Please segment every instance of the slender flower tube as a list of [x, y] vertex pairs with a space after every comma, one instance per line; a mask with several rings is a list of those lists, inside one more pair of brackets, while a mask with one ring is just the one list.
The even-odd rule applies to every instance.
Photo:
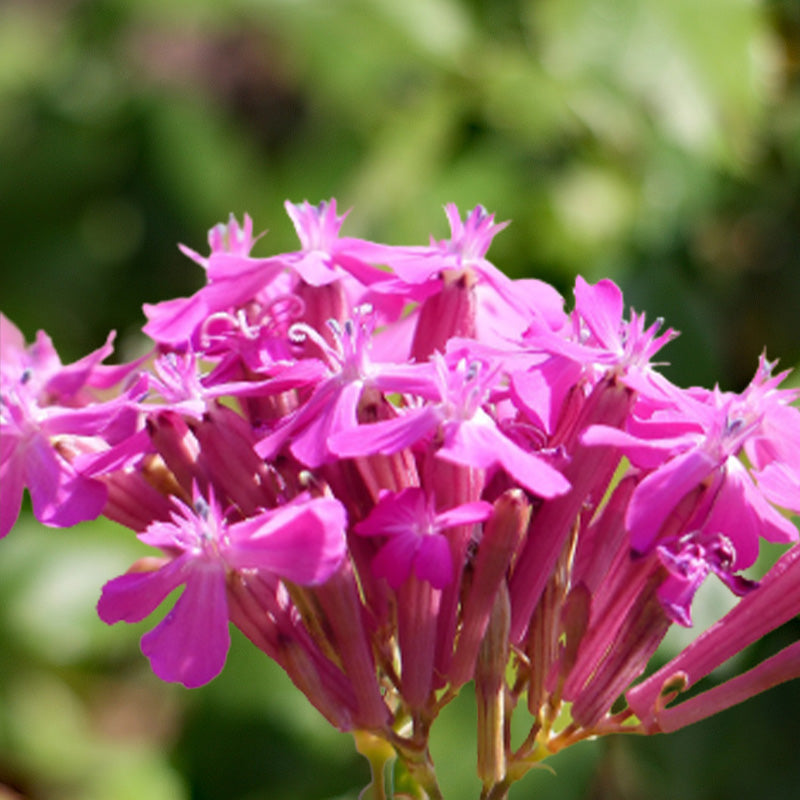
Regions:
[[460, 634], [451, 665], [449, 679], [452, 685], [457, 687], [468, 681], [472, 676], [478, 651], [491, 616], [495, 597], [501, 589], [512, 560], [527, 528], [530, 517], [530, 506], [520, 489], [512, 489], [503, 494], [495, 503], [493, 513], [484, 528], [483, 536], [475, 559], [474, 572], [463, 608]]
[[611, 448], [587, 448], [578, 441], [580, 432], [601, 419], [608, 425], [622, 424], [633, 403], [633, 394], [625, 387], [613, 379], [598, 383], [584, 404], [571, 435], [563, 442], [570, 459], [563, 473], [571, 485], [571, 490], [563, 496], [546, 501], [533, 516], [526, 543], [515, 566], [510, 585], [512, 610], [511, 633], [512, 641], [519, 642], [523, 638], [533, 611], [561, 552], [576, 518], [586, 503], [598, 504], [619, 462], [619, 452]]
[[[658, 730], [661, 712], [667, 701], [675, 696], [675, 681], [680, 690], [687, 689], [718, 666], [759, 638], [800, 613], [800, 547], [794, 546], [786, 552], [764, 578], [758, 589], [740, 600], [732, 610], [662, 668], [627, 692], [626, 699], [647, 730]], [[735, 692], [728, 696], [732, 705], [734, 696], [743, 699], [761, 690], [760, 673], [755, 671], [749, 678], [737, 681]], [[708, 698], [707, 713], [703, 713], [703, 695], [699, 695], [693, 705], [693, 713], [684, 724], [715, 713], [720, 696], [725, 694], [720, 692]], [[796, 651], [791, 649], [792, 656], [784, 656], [784, 661], [772, 662], [784, 665], [776, 674], [784, 676], [784, 680], [798, 676]], [[677, 705], [672, 725], [678, 728], [677, 720], [681, 719]], [[667, 699], [662, 695], [668, 691]]]
[[[648, 720], [648, 732], [672, 732], [716, 714], [744, 701], [759, 693], [789, 680], [800, 678], [800, 642], [795, 642], [750, 670], [696, 696], [673, 706], [660, 710], [656, 710]], [[675, 685], [683, 689], [687, 688], [683, 680], [684, 676], [679, 672], [676, 677]]]
[[388, 712], [380, 693], [380, 689], [376, 678], [374, 657], [371, 650], [365, 620], [361, 610], [355, 578], [348, 560], [343, 560], [335, 573], [326, 576], [330, 580], [322, 580], [316, 592], [332, 632], [336, 650], [356, 696], [359, 727], [367, 729], [379, 728], [386, 723]]

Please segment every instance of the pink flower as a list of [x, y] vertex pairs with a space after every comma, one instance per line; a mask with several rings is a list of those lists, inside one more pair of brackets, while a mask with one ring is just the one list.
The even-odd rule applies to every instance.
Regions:
[[199, 368], [196, 355], [190, 351], [182, 354], [169, 352], [157, 357], [153, 363], [152, 374], [148, 375], [148, 382], [164, 402], [149, 402], [141, 404], [140, 409], [149, 414], [162, 409], [179, 412], [187, 417], [199, 419], [218, 398], [228, 397], [270, 396], [320, 380], [324, 370], [323, 365], [311, 359], [290, 363], [274, 365], [274, 374], [262, 380], [214, 380], [220, 377], [217, 371], [204, 375]]
[[154, 304], [145, 304], [143, 309], [148, 321], [142, 331], [160, 344], [179, 347], [196, 340], [201, 327], [213, 314], [230, 310], [245, 303], [278, 278], [285, 268], [279, 259], [254, 259], [249, 257], [251, 249], [259, 237], [252, 237], [252, 222], [248, 215], [241, 227], [232, 215], [227, 225], [220, 223], [209, 231], [208, 237], [211, 253], [205, 258], [183, 244], [180, 250], [206, 270], [207, 284], [189, 298], [177, 298]]
[[544, 324], [542, 319], [535, 318], [524, 337], [525, 344], [549, 353], [559, 355], [581, 364], [588, 373], [614, 371], [625, 383], [646, 396], [654, 394], [661, 397], [667, 381], [651, 367], [651, 359], [661, 348], [678, 334], [670, 328], [660, 334], [661, 320], [646, 328], [644, 314], [631, 313], [631, 320], [625, 322], [622, 292], [611, 280], [605, 279], [592, 286], [578, 275], [574, 288], [575, 306], [572, 316], [572, 325], [558, 328]]
[[[759, 536], [778, 543], [797, 539], [796, 527], [767, 503], [737, 458], [745, 450], [753, 461], [760, 459], [762, 469], [787, 459], [787, 474], [792, 474], [800, 460], [797, 453], [786, 448], [782, 439], [800, 428], [800, 411], [787, 405], [796, 397], [794, 390], [777, 390], [777, 384], [784, 376], [773, 376], [763, 357], [753, 382], [740, 394], [714, 392], [673, 390], [670, 396], [674, 407], [663, 409], [638, 427], [640, 435], [601, 426], [592, 426], [583, 435], [584, 444], [616, 445], [635, 465], [649, 470], [633, 494], [626, 517], [632, 548], [645, 553], [655, 544], [665, 525], [681, 504], [691, 502], [691, 492], [698, 493], [698, 502], [705, 499], [708, 518], [705, 522], [688, 515], [687, 521], [711, 533], [722, 532], [734, 542], [737, 551], [747, 551], [747, 557], [738, 556], [736, 564], [743, 568], [754, 560]], [[783, 425], [775, 425], [771, 419], [777, 415]], [[638, 429], [635, 418], [630, 424], [632, 430]]]
[[106, 388], [129, 372], [132, 365], [103, 368], [100, 362], [112, 352], [111, 336], [104, 346], [72, 365], [63, 366], [49, 338], [40, 331], [34, 344], [26, 347], [21, 333], [6, 317], [0, 314], [0, 334], [2, 338], [2, 358], [0, 369], [0, 481], [4, 499], [0, 507], [0, 538], [6, 535], [18, 518], [24, 487], [29, 489], [36, 518], [45, 525], [66, 527], [97, 517], [103, 510], [107, 494], [106, 487], [99, 481], [82, 475], [69, 460], [68, 455], [102, 449], [108, 441], [114, 441], [132, 433], [136, 415], [131, 400], [143, 387], [137, 382], [122, 396], [107, 402], [95, 402], [95, 388]]
[[457, 206], [451, 202], [444, 207], [451, 230], [451, 238], [437, 243], [432, 237], [429, 246], [388, 248], [384, 246], [383, 259], [392, 266], [394, 272], [402, 281], [414, 284], [427, 282], [432, 279], [440, 279], [441, 270], [471, 271], [490, 282], [507, 288], [514, 282], [484, 258], [495, 235], [507, 226], [509, 222], [495, 223], [493, 215], [480, 205], [475, 207], [468, 215], [466, 221], [462, 222]]
[[194, 687], [207, 683], [222, 670], [229, 646], [226, 582], [229, 572], [253, 570], [275, 575], [301, 585], [322, 584], [337, 568], [345, 554], [345, 512], [338, 500], [303, 496], [279, 508], [262, 512], [236, 523], [228, 524], [212, 494], [207, 502], [195, 488], [193, 509], [176, 499], [171, 522], [155, 521], [138, 538], [168, 554], [169, 560], [154, 571], [131, 572], [111, 580], [103, 588], [97, 611], [102, 619], [110, 624], [120, 621], [138, 622], [153, 612], [170, 593], [179, 586], [186, 587], [173, 608], [159, 624], [142, 638], [142, 652], [150, 659], [154, 672], [163, 679]]
[[657, 595], [662, 607], [670, 619], [686, 627], [691, 627], [692, 623], [690, 607], [695, 594], [710, 572], [715, 573], [735, 595], [741, 596], [756, 588], [759, 584], [734, 573], [736, 559], [739, 554], [729, 539], [725, 535], [718, 534], [703, 541], [700, 537], [690, 535], [673, 542], [657, 546], [658, 557], [668, 572], [668, 577], [658, 589]]
[[82, 426], [85, 431], [91, 430], [92, 423], [99, 424], [101, 420], [95, 415], [89, 416], [78, 413], [66, 413], [37, 422], [24, 416], [24, 411], [3, 401], [0, 411], [0, 484], [4, 500], [0, 506], [0, 538], [6, 535], [16, 522], [21, 506], [24, 487], [29, 489], [35, 517], [43, 524], [58, 527], [69, 527], [79, 522], [96, 518], [103, 510], [107, 494], [105, 486], [100, 482], [79, 473], [51, 442], [57, 423], [66, 422], [73, 431]]
[[437, 514], [432, 499], [422, 488], [410, 487], [396, 493], [383, 490], [378, 501], [367, 518], [356, 524], [355, 531], [364, 536], [385, 536], [389, 537], [372, 562], [372, 569], [376, 576], [385, 577], [395, 590], [413, 573], [421, 580], [429, 582], [434, 588], [441, 589], [453, 580], [453, 566], [449, 542], [443, 531], [450, 527], [481, 522], [490, 516], [493, 508], [491, 504], [481, 501], [464, 504]]
[[432, 238], [428, 247], [392, 247], [373, 245], [372, 259], [388, 264], [396, 277], [375, 285], [376, 292], [400, 293], [413, 301], [424, 301], [418, 312], [420, 319], [416, 336], [417, 344], [426, 355], [436, 349], [445, 350], [438, 340], [442, 337], [441, 323], [449, 314], [446, 301], [443, 308], [439, 297], [448, 295], [448, 288], [463, 285], [474, 298], [474, 323], [477, 336], [484, 342], [498, 343], [519, 335], [531, 324], [531, 318], [538, 318], [545, 327], [560, 327], [564, 322], [563, 300], [557, 291], [547, 283], [534, 279], [512, 280], [485, 257], [494, 237], [507, 226], [507, 222], [495, 223], [493, 214], [489, 214], [483, 206], [476, 206], [463, 221], [456, 205], [451, 203], [444, 207], [451, 231], [451, 238], [437, 242]]
[[337, 215], [336, 199], [332, 199], [313, 206], [306, 201], [301, 204], [284, 203], [285, 208], [291, 219], [301, 243], [301, 251], [287, 258], [293, 271], [309, 284], [318, 287], [337, 280], [349, 274], [365, 286], [385, 278], [385, 273], [366, 262], [363, 257], [372, 250], [370, 246], [360, 240], [348, 237], [340, 237], [340, 229], [347, 214]]
[[298, 325], [293, 328], [293, 336], [311, 339], [328, 362], [328, 375], [320, 380], [307, 402], [281, 422], [276, 429], [258, 443], [255, 450], [264, 458], [272, 458], [287, 440], [291, 440], [292, 454], [307, 466], [317, 467], [334, 457], [328, 442], [338, 434], [357, 429], [357, 409], [363, 390], [370, 386], [386, 392], [419, 392], [432, 391], [433, 377], [427, 365], [376, 363], [368, 356], [374, 324], [374, 314], [368, 309], [354, 309], [353, 319], [347, 319], [342, 327], [331, 321], [330, 326], [336, 347], [332, 347], [314, 330], [307, 326]]
[[239, 224], [232, 213], [227, 224], [219, 223], [208, 231], [208, 241], [212, 254], [208, 257], [204, 257], [185, 245], [179, 245], [179, 250], [204, 268], [208, 268], [211, 258], [219, 254], [228, 253], [235, 256], [248, 257], [253, 247], [263, 233], [253, 237], [253, 224], [250, 216], [245, 213], [243, 224]]
[[22, 332], [4, 315], [0, 312], [0, 373], [4, 390], [9, 391], [14, 387], [25, 386], [24, 392], [40, 406], [59, 405], [75, 408], [93, 402], [97, 399], [94, 390], [104, 390], [116, 385], [138, 367], [140, 362], [115, 366], [103, 365], [103, 361], [113, 353], [114, 332], [109, 334], [104, 345], [70, 365], [63, 365], [49, 336], [43, 331], [38, 331], [35, 342], [26, 346]]
[[396, 418], [342, 430], [329, 438], [329, 447], [340, 456], [356, 456], [374, 453], [392, 453], [433, 437], [438, 430], [443, 441], [435, 453], [438, 457], [454, 463], [488, 470], [500, 466], [532, 492], [542, 497], [552, 497], [566, 493], [570, 485], [564, 476], [543, 458], [520, 447], [502, 432], [493, 418], [483, 407], [487, 400], [498, 370], [478, 361], [470, 361], [459, 352], [448, 361], [437, 353], [433, 359], [439, 400], [406, 411]]

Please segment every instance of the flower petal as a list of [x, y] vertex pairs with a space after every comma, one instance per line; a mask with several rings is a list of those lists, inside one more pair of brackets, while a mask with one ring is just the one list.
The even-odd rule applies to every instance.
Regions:
[[451, 426], [445, 445], [437, 451], [437, 456], [452, 462], [487, 469], [499, 464], [516, 479], [536, 495], [548, 498], [566, 493], [571, 486], [560, 472], [532, 453], [528, 453], [505, 436], [492, 424], [485, 424], [477, 413], [473, 419]]
[[262, 569], [302, 585], [314, 585], [324, 582], [336, 570], [345, 554], [346, 511], [339, 501], [331, 498], [316, 498], [306, 502], [287, 505], [233, 525], [229, 529], [231, 544], [229, 560], [233, 567]]
[[674, 458], [645, 477], [634, 491], [626, 515], [626, 524], [631, 536], [631, 547], [640, 552], [646, 552], [655, 540], [668, 516], [686, 494], [699, 485], [702, 481], [714, 468], [714, 461], [701, 450], [695, 449]]
[[411, 574], [412, 564], [420, 542], [419, 537], [412, 535], [400, 535], [391, 538], [380, 550], [372, 561], [372, 570], [376, 577], [385, 577], [393, 589], [398, 589]]
[[582, 277], [578, 276], [575, 285], [576, 310], [587, 324], [592, 333], [604, 347], [614, 350], [620, 347], [620, 330], [623, 312], [623, 298], [620, 289], [610, 279], [604, 279], [593, 285], [588, 284]]
[[169, 562], [154, 572], [129, 572], [111, 580], [103, 586], [97, 608], [98, 614], [105, 623], [112, 624], [120, 621], [131, 622], [138, 622], [151, 614], [171, 592], [186, 580], [187, 574], [185, 568], [189, 557], [185, 555]]
[[796, 513], [800, 513], [800, 475], [793, 472], [784, 464], [777, 462], [772, 462], [761, 471], [755, 474], [759, 488], [770, 501]]
[[3, 499], [0, 505], [0, 539], [7, 535], [17, 520], [21, 507], [24, 484], [21, 471], [15, 463], [15, 459], [10, 459], [0, 466], [0, 486], [2, 486]]
[[102, 511], [107, 499], [107, 490], [103, 482], [78, 474], [70, 463], [59, 457], [46, 438], [37, 433], [25, 446], [25, 481], [30, 493], [35, 516], [43, 524], [56, 527], [69, 527], [86, 520], [95, 519]]
[[436, 515], [435, 520], [436, 526], [442, 529], [458, 525], [475, 523], [480, 522], [488, 518], [492, 513], [494, 508], [492, 504], [485, 501], [477, 501], [463, 504]]
[[224, 666], [230, 643], [228, 624], [228, 612], [224, 572], [215, 565], [203, 564], [192, 569], [183, 593], [167, 616], [151, 631], [143, 636], [141, 643], [142, 653], [147, 656], [156, 675], [165, 681], [178, 682], [190, 689], [202, 685], [217, 676]]
[[405, 413], [398, 418], [357, 426], [353, 429], [340, 431], [329, 437], [328, 446], [333, 452], [343, 457], [354, 457], [373, 454], [391, 454], [410, 446], [429, 435], [439, 423], [439, 414], [434, 406], [426, 406]]
[[449, 543], [446, 537], [442, 535], [430, 535], [422, 538], [413, 561], [415, 574], [420, 580], [427, 581], [436, 589], [440, 589], [449, 584], [453, 579], [453, 569], [452, 556]]
[[424, 489], [418, 487], [408, 487], [399, 492], [382, 491], [379, 499], [366, 518], [357, 523], [354, 527], [355, 532], [362, 536], [397, 535], [412, 532], [416, 526], [430, 522], [427, 518], [427, 503]]

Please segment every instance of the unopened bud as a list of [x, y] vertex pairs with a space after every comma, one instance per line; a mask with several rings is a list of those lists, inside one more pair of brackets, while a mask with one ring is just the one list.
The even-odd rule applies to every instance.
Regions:
[[510, 605], [507, 586], [503, 583], [496, 595], [486, 633], [480, 647], [475, 672], [475, 685], [477, 705], [478, 775], [485, 786], [492, 786], [505, 778], [507, 765], [504, 734], [505, 726], [505, 674], [509, 653]]

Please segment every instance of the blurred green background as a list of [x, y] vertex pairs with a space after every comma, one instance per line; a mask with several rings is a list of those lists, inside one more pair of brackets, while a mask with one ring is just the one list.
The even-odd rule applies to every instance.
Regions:
[[[177, 252], [176, 241], [204, 251], [206, 229], [231, 214], [251, 213], [257, 230], [270, 229], [256, 253], [294, 249], [296, 239], [281, 203], [337, 197], [341, 208], [354, 207], [345, 233], [410, 245], [448, 234], [442, 205], [453, 200], [466, 210], [478, 203], [513, 223], [491, 247], [492, 261], [515, 276], [540, 276], [568, 294], [576, 273], [618, 280], [630, 304], [684, 332], [665, 354], [671, 379], [742, 389], [764, 347], [786, 367], [800, 363], [800, 2], [794, 0], [211, 0], [3, 0], [0, 11], [0, 308], [31, 337], [45, 327], [67, 362], [100, 345], [113, 327], [123, 355], [140, 350], [141, 304], [190, 293], [200, 285], [201, 271]], [[188, 692], [158, 683], [136, 648], [144, 626], [105, 628], [93, 612], [100, 585], [142, 552], [125, 532], [97, 522], [67, 533], [41, 529], [26, 516], [2, 547], [0, 562], [0, 783], [33, 800], [326, 800], [356, 798], [368, 775], [349, 738], [330, 730], [280, 673], [237, 636], [225, 675], [203, 689]], [[795, 741], [800, 693], [796, 682], [675, 736], [583, 744], [553, 761], [558, 775], [532, 774], [511, 793], [513, 798], [693, 800], [758, 796], [794, 800], [800, 780]], [[478, 796], [473, 760], [473, 708], [466, 694], [442, 718], [434, 748], [448, 800]], [[796, 621], [762, 646], [771, 648], [800, 634]], [[713, 587], [704, 594], [704, 614], [728, 599]]]

